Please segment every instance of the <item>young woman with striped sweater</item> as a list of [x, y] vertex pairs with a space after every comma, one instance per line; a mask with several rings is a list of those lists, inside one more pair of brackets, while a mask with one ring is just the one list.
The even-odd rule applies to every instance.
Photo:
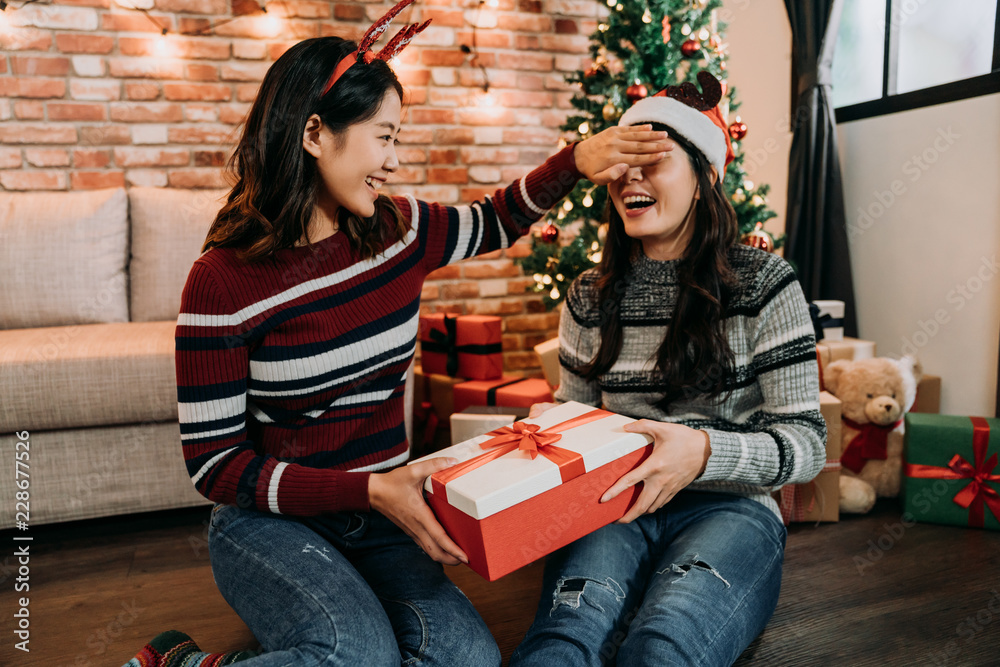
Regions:
[[640, 419], [628, 428], [654, 438], [651, 456], [606, 491], [604, 501], [639, 483], [644, 485], [632, 509], [618, 522], [594, 532], [549, 557], [536, 619], [510, 664], [523, 665], [731, 665], [768, 622], [777, 602], [786, 532], [771, 491], [784, 484], [810, 481], [824, 465], [826, 428], [820, 412], [815, 342], [807, 306], [790, 266], [778, 256], [737, 244], [736, 216], [720, 183], [732, 151], [718, 105], [720, 83], [703, 71], [701, 94], [689, 83], [638, 102], [621, 117], [621, 128], [644, 122], [669, 133], [674, 147], [661, 162], [630, 168], [609, 186], [608, 231], [601, 265], [583, 273], [570, 288], [560, 322], [561, 383], [555, 400], [576, 400]]
[[[500, 665], [499, 650], [479, 615], [440, 567], [467, 560], [459, 547], [447, 536], [422, 498], [422, 480], [449, 462], [440, 460], [409, 466], [403, 402], [405, 377], [414, 355], [422, 284], [429, 273], [450, 263], [510, 246], [582, 177], [609, 183], [631, 167], [652, 163], [666, 155], [665, 134], [644, 128], [613, 128], [562, 150], [518, 181], [471, 205], [446, 206], [378, 193], [399, 164], [395, 147], [400, 130], [402, 90], [383, 53], [373, 58], [366, 45], [331, 37], [300, 41], [276, 61], [265, 76], [233, 158], [237, 182], [216, 219], [185, 284], [176, 335], [176, 361], [181, 439], [187, 467], [196, 489], [215, 502], [208, 535], [215, 584], [261, 643], [264, 652], [245, 661], [259, 665]], [[132, 662], [137, 665], [214, 665], [248, 656], [202, 654], [184, 634], [172, 632], [157, 638]], [[419, 31], [409, 27], [402, 44]]]

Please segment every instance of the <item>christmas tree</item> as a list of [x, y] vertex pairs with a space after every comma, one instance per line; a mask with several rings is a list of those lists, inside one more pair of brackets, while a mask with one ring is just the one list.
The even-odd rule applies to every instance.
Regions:
[[[568, 74], [565, 80], [581, 88], [571, 101], [576, 111], [561, 128], [570, 139], [583, 139], [616, 124], [624, 110], [636, 101], [667, 87], [689, 81], [697, 86], [696, 75], [705, 69], [721, 81], [724, 93], [720, 106], [724, 116], [731, 118], [739, 108], [735, 90], [727, 86], [727, 45], [723, 40], [726, 25], [716, 18], [722, 0], [597, 0], [610, 8], [591, 37], [591, 63], [586, 70]], [[534, 276], [535, 284], [528, 289], [542, 293], [544, 302], [550, 309], [560, 302], [576, 276], [600, 261], [604, 230], [599, 227], [607, 196], [607, 189], [582, 179], [573, 191], [549, 214], [543, 227], [532, 238], [532, 254], [519, 262], [527, 275]], [[747, 132], [747, 125], [736, 115], [728, 129], [736, 156], [725, 172], [724, 185], [737, 215], [740, 233], [745, 243], [770, 250], [780, 247], [783, 238], [775, 239], [763, 229], [763, 223], [777, 215], [767, 205], [768, 185], [752, 183], [746, 176], [740, 142]]]

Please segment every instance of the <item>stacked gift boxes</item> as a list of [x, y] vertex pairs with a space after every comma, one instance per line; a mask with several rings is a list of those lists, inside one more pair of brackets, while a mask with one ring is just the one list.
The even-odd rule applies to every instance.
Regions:
[[424, 484], [428, 502], [451, 538], [468, 554], [470, 567], [485, 578], [492, 581], [624, 516], [642, 488], [639, 484], [604, 504], [598, 500], [621, 476], [641, 463], [652, 449], [651, 438], [642, 434], [624, 432], [623, 426], [635, 420], [573, 401], [551, 408], [535, 419], [526, 419], [440, 451], [423, 459], [449, 455], [461, 463], [431, 476]]
[[438, 313], [420, 316], [418, 336], [421, 346], [420, 367], [415, 371], [414, 424], [415, 453], [432, 451], [448, 441], [435, 429], [439, 425], [447, 429], [451, 415], [472, 406], [530, 407], [534, 403], [553, 400], [550, 388], [546, 380], [503, 375], [502, 343], [502, 322], [500, 317], [475, 315], [463, 316]]
[[905, 416], [903, 485], [904, 509], [916, 521], [1000, 530], [1000, 468], [997, 461], [1000, 456], [1000, 419], [914, 413]]
[[841, 429], [841, 401], [828, 392], [822, 391], [820, 395], [820, 408], [827, 427], [826, 460], [824, 467], [817, 477], [809, 483], [783, 486], [778, 497], [783, 519], [786, 525], [792, 522], [839, 522], [839, 496], [840, 462], [842, 438]]

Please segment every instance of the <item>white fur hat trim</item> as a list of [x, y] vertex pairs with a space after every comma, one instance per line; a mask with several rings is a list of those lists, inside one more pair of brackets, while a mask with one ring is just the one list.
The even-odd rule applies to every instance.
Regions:
[[641, 99], [631, 106], [622, 116], [618, 124], [624, 126], [656, 122], [668, 125], [697, 147], [717, 170], [720, 176], [725, 174], [727, 147], [726, 140], [722, 133], [722, 129], [703, 113], [673, 98], [662, 96], [652, 96]]

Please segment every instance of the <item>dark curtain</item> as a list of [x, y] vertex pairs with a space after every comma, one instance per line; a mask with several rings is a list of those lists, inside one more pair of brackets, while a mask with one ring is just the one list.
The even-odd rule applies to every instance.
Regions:
[[792, 31], [792, 103], [791, 124], [793, 135], [789, 163], [785, 256], [795, 267], [807, 300], [832, 299], [845, 301], [845, 335], [857, 336], [857, 324], [834, 114], [831, 101], [832, 61], [843, 0], [784, 0]]

